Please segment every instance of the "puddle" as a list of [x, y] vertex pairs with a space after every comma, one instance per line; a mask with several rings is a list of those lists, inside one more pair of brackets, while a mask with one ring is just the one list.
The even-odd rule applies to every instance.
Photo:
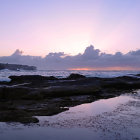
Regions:
[[96, 101], [92, 103], [85, 104], [79, 105], [75, 107], [71, 107], [68, 111], [66, 111], [54, 116], [41, 116], [37, 118], [41, 121], [39, 122], [49, 121], [53, 122], [62, 120], [77, 119], [85, 117], [94, 116], [102, 113], [111, 111], [117, 107], [118, 105], [127, 103], [127, 102], [131, 100], [136, 100], [134, 99], [130, 96], [126, 95], [123, 95], [118, 97], [107, 99], [103, 99]]
[[13, 139], [13, 140], [17, 139], [24, 140], [30, 139], [39, 140], [39, 139], [44, 140], [73, 140], [91, 140], [95, 139], [102, 140], [107, 140], [111, 139], [120, 140], [139, 140], [140, 136], [139, 131], [140, 133], [140, 91], [138, 91], [138, 94], [132, 96], [128, 95], [123, 95], [118, 97], [96, 101], [92, 103], [84, 104], [78, 106], [72, 107], [67, 111], [61, 113], [57, 115], [53, 116], [38, 117], [40, 121], [40, 124], [30, 125], [24, 125], [17, 123], [9, 123], [11, 124], [4, 123], [0, 123], [0, 140], [9, 140]]

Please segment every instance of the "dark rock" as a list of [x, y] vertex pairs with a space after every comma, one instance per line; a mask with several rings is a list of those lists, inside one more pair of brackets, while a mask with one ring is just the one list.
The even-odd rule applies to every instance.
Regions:
[[10, 111], [6, 111], [0, 112], [0, 122], [14, 122], [29, 123], [36, 123], [40, 121], [36, 118], [31, 116], [27, 113], [25, 111], [19, 110], [14, 110]]
[[57, 106], [53, 105], [50, 107], [48, 107], [36, 110], [30, 110], [30, 114], [32, 114], [34, 116], [50, 116], [55, 115], [61, 112], [68, 110], [68, 108], [59, 107]]
[[34, 123], [39, 121], [32, 116], [44, 116], [53, 115], [64, 111], [68, 109], [64, 107], [69, 107], [77, 105], [84, 103], [88, 103], [94, 101], [98, 99], [104, 99], [118, 96], [127, 91], [130, 92], [134, 89], [140, 89], [140, 79], [135, 77], [125, 76], [113, 78], [101, 78], [93, 77], [89, 78], [79, 74], [72, 74], [67, 78], [58, 79], [52, 76], [48, 77], [37, 75], [10, 76], [11, 80], [10, 84], [1, 85], [0, 90], [0, 121], [9, 122], [15, 121], [16, 122], [29, 123], [33, 122]]
[[69, 74], [71, 75], [66, 78], [68, 80], [73, 80], [78, 79], [87, 78], [83, 75], [78, 74], [72, 73], [74, 74]]
[[9, 77], [11, 80], [11, 82], [28, 82], [37, 81], [41, 81], [39, 82], [46, 80], [57, 80], [57, 78], [53, 76], [48, 77], [37, 75], [22, 75], [20, 76], [9, 76]]
[[52, 98], [61, 97], [78, 96], [81, 95], [94, 95], [100, 93], [98, 92], [102, 92], [101, 91], [100, 87], [96, 86], [63, 86], [59, 87], [53, 87], [46, 90], [47, 89], [39, 91], [42, 93], [40, 94], [43, 94], [45, 98], [50, 97]]
[[110, 88], [122, 90], [136, 89], [139, 89], [140, 87], [140, 81], [136, 82], [132, 82], [122, 81], [116, 81], [114, 82], [107, 82], [102, 85], [102, 88]]
[[22, 97], [23, 100], [43, 100], [45, 96], [38, 90], [34, 91], [32, 91], [29, 93], [23, 96]]
[[139, 79], [140, 78], [129, 76], [120, 76], [122, 77], [118, 77], [115, 79], [119, 79], [127, 81], [138, 81]]
[[139, 77], [140, 75], [140, 74], [135, 75]]
[[0, 88], [0, 99], [5, 99], [9, 100], [13, 99], [11, 100], [16, 100], [21, 99], [25, 97], [29, 94], [30, 90], [29, 88], [19, 88], [21, 87], [14, 88], [2, 87], [4, 88]]

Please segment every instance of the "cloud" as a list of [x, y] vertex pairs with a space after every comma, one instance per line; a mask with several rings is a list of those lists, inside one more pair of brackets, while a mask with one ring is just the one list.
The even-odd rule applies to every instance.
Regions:
[[18, 49], [11, 55], [16, 57], [17, 56], [23, 55], [22, 54], [23, 52]]
[[132, 51], [131, 51], [126, 54], [120, 53], [122, 52], [117, 52], [114, 54], [109, 54], [101, 52], [99, 49], [95, 49], [94, 46], [91, 45], [85, 49], [84, 53], [80, 53], [76, 55], [72, 56], [71, 55], [67, 55], [63, 52], [60, 52], [50, 53], [43, 58], [39, 56], [37, 56], [23, 55], [23, 52], [19, 50], [17, 50], [10, 56], [8, 56], [0, 57], [0, 62], [3, 63], [13, 63], [20, 64], [33, 65], [38, 67], [38, 69], [56, 70], [73, 69], [80, 68], [99, 69], [115, 68], [120, 67], [126, 69], [124, 68], [140, 69], [140, 50]]

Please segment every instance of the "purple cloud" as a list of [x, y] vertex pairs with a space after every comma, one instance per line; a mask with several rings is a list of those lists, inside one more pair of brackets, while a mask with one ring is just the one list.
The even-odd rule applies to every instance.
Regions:
[[0, 57], [0, 62], [3, 63], [13, 63], [20, 64], [33, 65], [38, 67], [38, 69], [58, 70], [61, 70], [75, 68], [98, 68], [120, 67], [131, 67], [135, 69], [140, 69], [140, 50], [132, 51], [131, 51], [126, 54], [124, 54], [120, 52], [116, 52], [115, 54], [111, 54], [103, 53], [98, 49], [95, 49], [94, 46], [90, 45], [90, 46], [86, 48], [83, 54], [80, 53], [74, 56], [67, 55], [63, 52], [54, 53], [50, 53], [43, 58], [39, 56], [35, 56], [25, 55], [22, 54], [22, 51], [18, 50], [17, 50], [10, 56], [8, 56]]

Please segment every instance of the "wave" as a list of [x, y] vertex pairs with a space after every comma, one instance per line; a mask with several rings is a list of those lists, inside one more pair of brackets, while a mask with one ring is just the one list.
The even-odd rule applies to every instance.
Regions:
[[121, 76], [125, 76], [125, 75], [129, 76], [133, 76], [140, 73], [140, 71], [87, 71], [83, 70], [85, 71], [71, 70], [44, 70], [28, 71], [22, 70], [18, 71], [14, 71], [5, 69], [0, 71], [0, 81], [10, 81], [10, 79], [8, 77], [12, 75], [20, 76], [21, 75], [33, 75], [50, 76], [54, 76], [58, 78], [64, 78], [68, 76], [72, 73], [77, 73], [83, 75], [87, 77], [95, 77], [108, 78]]

